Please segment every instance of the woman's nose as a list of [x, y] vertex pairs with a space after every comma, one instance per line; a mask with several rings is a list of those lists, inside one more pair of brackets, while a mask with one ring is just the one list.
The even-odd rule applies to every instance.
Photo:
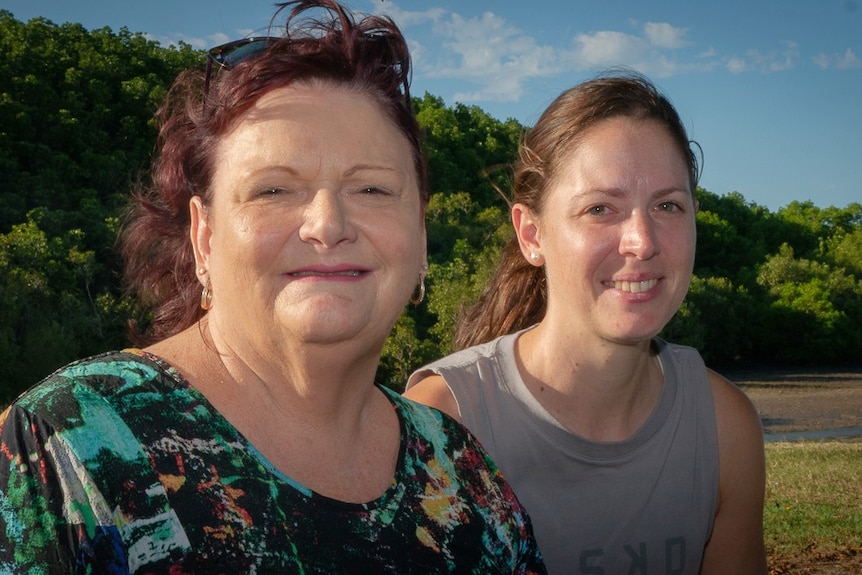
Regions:
[[321, 245], [325, 247], [332, 247], [344, 241], [353, 239], [353, 227], [350, 223], [344, 204], [344, 199], [338, 191], [323, 188], [316, 191], [311, 199], [305, 206], [304, 220], [300, 229], [300, 238], [304, 241]]
[[623, 224], [620, 242], [620, 253], [625, 256], [632, 255], [641, 260], [650, 259], [659, 253], [655, 224], [648, 214], [636, 212], [630, 215]]

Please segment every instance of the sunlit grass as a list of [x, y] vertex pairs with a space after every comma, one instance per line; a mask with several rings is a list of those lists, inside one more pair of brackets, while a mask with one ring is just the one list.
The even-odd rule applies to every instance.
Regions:
[[862, 552], [862, 442], [805, 442], [801, 443], [771, 443], [766, 445], [767, 485], [764, 518], [764, 535], [768, 553], [774, 559], [783, 560], [810, 557], [828, 557], [844, 554], [857, 554]]

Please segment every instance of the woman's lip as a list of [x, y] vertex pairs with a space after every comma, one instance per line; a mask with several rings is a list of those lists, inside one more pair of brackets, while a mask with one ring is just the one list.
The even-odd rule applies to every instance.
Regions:
[[306, 270], [291, 272], [288, 274], [292, 277], [358, 277], [368, 272], [362, 270], [352, 269], [353, 270], [334, 271]]
[[362, 266], [346, 265], [336, 265], [334, 266], [308, 266], [295, 269], [286, 274], [292, 277], [311, 277], [356, 278], [366, 274], [370, 271]]

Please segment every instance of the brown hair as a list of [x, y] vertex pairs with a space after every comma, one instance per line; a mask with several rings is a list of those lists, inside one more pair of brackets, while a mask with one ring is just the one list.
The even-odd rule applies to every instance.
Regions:
[[[371, 96], [411, 145], [422, 204], [428, 203], [426, 164], [421, 151], [422, 134], [410, 104], [410, 60], [406, 42], [396, 24], [389, 17], [367, 16], [356, 22], [353, 15], [333, 0], [299, 0], [278, 4], [276, 15], [289, 9], [283, 36], [273, 39], [267, 47], [225, 72], [206, 79], [203, 70], [186, 70], [178, 76], [157, 114], [159, 155], [151, 166], [151, 184], [135, 189], [120, 238], [121, 252], [125, 261], [125, 282], [128, 292], [136, 298], [143, 312], [152, 313], [148, 327], [143, 331], [132, 321], [129, 336], [135, 344], [142, 345], [158, 341], [185, 329], [201, 318], [204, 313], [199, 304], [201, 287], [194, 272], [195, 261], [189, 235], [189, 200], [196, 195], [209, 204], [216, 144], [238, 118], [268, 91], [296, 83], [319, 81], [335, 84]], [[324, 13], [326, 18], [312, 18], [311, 13]]]
[[[658, 121], [666, 128], [678, 146], [687, 164], [691, 189], [694, 194], [699, 178], [699, 165], [684, 126], [674, 106], [647, 78], [632, 72], [613, 72], [580, 84], [563, 92], [545, 110], [534, 127], [527, 132], [519, 147], [519, 154], [514, 166], [511, 203], [521, 203], [536, 214], [541, 214], [546, 191], [551, 188], [564, 161], [590, 128], [608, 119], [622, 117]], [[454, 339], [456, 349], [463, 349], [528, 327], [541, 321], [546, 311], [547, 293], [544, 268], [532, 265], [523, 258], [517, 239], [513, 237], [503, 248], [498, 268], [476, 303], [462, 311]]]

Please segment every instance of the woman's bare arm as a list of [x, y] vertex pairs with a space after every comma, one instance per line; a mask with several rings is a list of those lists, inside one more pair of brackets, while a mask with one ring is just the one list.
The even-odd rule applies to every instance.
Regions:
[[718, 431], [720, 470], [718, 506], [711, 537], [706, 546], [701, 573], [705, 575], [731, 573], [743, 575], [764, 575], [768, 572], [763, 535], [763, 512], [765, 493], [765, 461], [762, 429], [759, 416], [754, 406], [746, 395], [728, 380], [711, 370], [709, 375], [713, 392]]

